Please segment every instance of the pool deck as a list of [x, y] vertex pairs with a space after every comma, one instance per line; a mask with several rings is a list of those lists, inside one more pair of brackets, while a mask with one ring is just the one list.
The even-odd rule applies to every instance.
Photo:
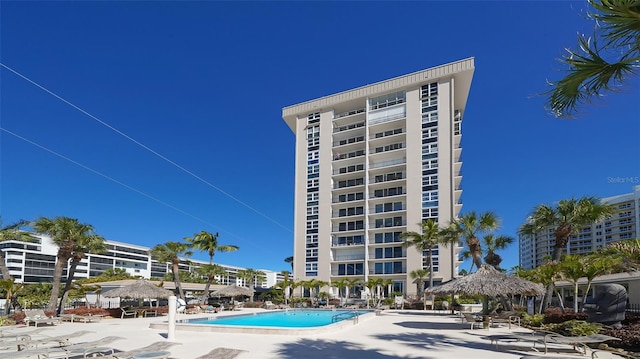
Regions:
[[[211, 358], [227, 359], [236, 358], [243, 359], [302, 358], [309, 359], [366, 358], [370, 359], [411, 358], [433, 359], [444, 358], [495, 359], [518, 359], [523, 356], [541, 354], [531, 349], [532, 342], [499, 341], [497, 346], [491, 342], [491, 336], [500, 337], [512, 332], [506, 327], [470, 330], [469, 324], [461, 323], [460, 317], [449, 314], [407, 310], [386, 310], [379, 315], [352, 325], [324, 333], [292, 336], [265, 334], [251, 334], [208, 332], [199, 332], [176, 330], [174, 342], [179, 344], [170, 348], [171, 358], [180, 359], [193, 359], [217, 349], [218, 355]], [[118, 351], [136, 349], [158, 341], [166, 340], [167, 328], [156, 324], [166, 322], [167, 317], [150, 318], [104, 319], [100, 321], [87, 323], [75, 322], [46, 327], [40, 334], [50, 336], [70, 333], [80, 330], [88, 330], [93, 332], [73, 339], [74, 343], [94, 340], [107, 336], [114, 335], [127, 338], [112, 343]], [[590, 358], [579, 354], [569, 346], [550, 346], [547, 357]], [[242, 313], [264, 312], [264, 309], [244, 309], [240, 311], [213, 314], [218, 316]], [[192, 315], [178, 314], [176, 319], [183, 319], [212, 316], [212, 314]], [[598, 359], [621, 358], [608, 353], [598, 353]], [[515, 327], [513, 331], [525, 331], [525, 329]]]

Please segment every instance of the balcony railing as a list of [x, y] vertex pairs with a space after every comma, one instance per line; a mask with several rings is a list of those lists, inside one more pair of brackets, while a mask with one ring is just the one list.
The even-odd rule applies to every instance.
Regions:
[[406, 116], [405, 113], [398, 113], [400, 114], [395, 114], [378, 118], [369, 121], [369, 125], [375, 125], [381, 123], [392, 121], [398, 119], [404, 118]]
[[352, 110], [344, 112], [334, 115], [334, 119], [337, 119], [354, 115], [358, 114], [363, 113], [365, 112], [365, 108], [359, 108], [361, 109]]
[[343, 240], [335, 239], [333, 240], [332, 241], [332, 247], [336, 247], [353, 246], [359, 246], [364, 245], [364, 240]]
[[344, 255], [336, 256], [334, 257], [334, 261], [345, 261], [360, 260], [364, 260], [365, 258], [364, 254], [360, 255]]
[[343, 126], [337, 127], [333, 129], [333, 133], [336, 133], [354, 129], [363, 127], [365, 126], [365, 122], [357, 122], [359, 123], [355, 123]]
[[406, 158], [403, 158], [399, 159], [395, 159], [387, 161], [380, 162], [371, 164], [371, 168], [378, 168], [402, 164], [406, 163]]

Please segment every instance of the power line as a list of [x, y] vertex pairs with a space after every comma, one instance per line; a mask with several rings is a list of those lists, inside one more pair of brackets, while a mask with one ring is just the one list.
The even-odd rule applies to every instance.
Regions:
[[82, 113], [111, 130], [165, 161], [184, 172], [195, 178], [201, 182], [216, 190], [259, 215], [289, 232], [293, 232], [292, 230], [234, 196], [209, 182], [175, 162], [140, 142], [128, 135], [74, 104], [34, 81], [3, 63], [0, 62], [0, 66], [1, 66], [23, 79], [42, 90], [68, 105]]
[[202, 223], [210, 226], [214, 228], [219, 228], [220, 232], [226, 233], [233, 237], [244, 241], [241, 237], [221, 227], [215, 225], [199, 217], [177, 207], [157, 198], [105, 174], [98, 171], [50, 149], [34, 141], [30, 140], [7, 129], [0, 126], [0, 131], [3, 131], [21, 140], [52, 154], [76, 165], [126, 188], [145, 197], [163, 205], [192, 218]]

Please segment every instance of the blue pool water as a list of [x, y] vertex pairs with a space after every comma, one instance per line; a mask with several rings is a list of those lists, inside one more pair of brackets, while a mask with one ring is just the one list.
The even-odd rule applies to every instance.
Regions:
[[316, 310], [294, 309], [296, 310], [278, 311], [248, 315], [243, 315], [224, 317], [196, 319], [191, 319], [182, 321], [180, 323], [214, 325], [243, 326], [266, 327], [305, 328], [324, 326], [370, 312], [363, 310], [356, 311], [352, 310]]

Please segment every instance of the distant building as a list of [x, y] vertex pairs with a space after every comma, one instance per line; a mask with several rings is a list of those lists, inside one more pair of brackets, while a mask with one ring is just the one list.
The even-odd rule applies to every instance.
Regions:
[[[565, 250], [566, 254], [587, 254], [604, 247], [608, 243], [626, 239], [640, 238], [640, 186], [635, 186], [630, 193], [604, 198], [600, 201], [614, 206], [615, 213], [606, 219], [581, 228], [578, 234], [570, 237]], [[545, 263], [545, 257], [550, 257], [553, 252], [555, 241], [554, 232], [556, 227], [550, 227], [532, 236], [526, 235], [519, 235], [519, 265], [526, 269], [531, 269]]]
[[[458, 216], [462, 206], [461, 197], [462, 192], [461, 125], [474, 71], [474, 58], [469, 58], [286, 107], [282, 111], [282, 117], [296, 136], [294, 228], [294, 276], [296, 280], [319, 280], [328, 282], [344, 278], [365, 280], [379, 278], [392, 281], [392, 291], [415, 295], [417, 289], [409, 273], [426, 267], [424, 253], [402, 245], [401, 232], [421, 231], [421, 221], [432, 219], [443, 225]], [[449, 280], [458, 273], [460, 245], [436, 246], [433, 251], [433, 272], [436, 283]], [[314, 86], [301, 81], [300, 86]]]
[[[76, 268], [74, 278], [78, 279], [98, 276], [108, 269], [125, 269], [130, 275], [146, 278], [161, 278], [171, 271], [170, 264], [158, 262], [152, 259], [149, 253], [150, 248], [142, 246], [108, 240], [106, 241], [108, 252], [101, 254], [93, 254], [87, 253]], [[38, 239], [34, 242], [27, 242], [11, 240], [0, 242], [0, 248], [3, 252], [7, 266], [11, 274], [18, 282], [27, 283], [52, 282], [58, 247], [45, 235], [36, 235]], [[244, 285], [244, 280], [237, 277], [237, 272], [245, 268], [216, 263], [226, 271], [226, 275], [216, 278], [220, 284], [231, 285], [229, 284]], [[255, 287], [269, 288], [283, 279], [281, 273], [268, 270], [262, 270], [265, 274], [266, 280]], [[196, 268], [208, 263], [208, 261], [189, 259], [181, 259], [180, 270], [193, 272]], [[67, 267], [63, 272], [63, 279], [67, 276]]]

